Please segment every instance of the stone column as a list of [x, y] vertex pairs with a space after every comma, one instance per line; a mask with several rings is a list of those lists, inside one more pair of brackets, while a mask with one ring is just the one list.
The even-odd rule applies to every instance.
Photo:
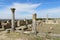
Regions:
[[48, 24], [48, 15], [47, 13], [47, 17], [46, 20]]
[[10, 30], [14, 31], [15, 29], [14, 25], [15, 27], [15, 8], [11, 8], [12, 14], [12, 28], [11, 26], [12, 29]]
[[25, 17], [24, 21], [26, 22], [25, 26], [28, 28], [27, 24], [28, 25], [27, 19]]
[[33, 28], [32, 26], [32, 31], [35, 35], [37, 33], [36, 30], [37, 25], [36, 22], [36, 14], [33, 14], [32, 18], [32, 22]]
[[20, 24], [20, 20], [17, 21], [17, 25], [19, 28]]
[[1, 23], [3, 31], [5, 29], [4, 26], [3, 21]]

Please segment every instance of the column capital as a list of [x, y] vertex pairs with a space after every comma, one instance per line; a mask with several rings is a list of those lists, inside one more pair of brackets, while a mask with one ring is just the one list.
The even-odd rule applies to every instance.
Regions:
[[11, 8], [12, 13], [14, 13], [16, 9], [15, 8]]

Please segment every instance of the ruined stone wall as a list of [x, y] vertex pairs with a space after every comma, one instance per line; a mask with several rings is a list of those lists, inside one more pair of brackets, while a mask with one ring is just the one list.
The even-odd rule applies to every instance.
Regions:
[[[9, 23], [7, 23], [8, 20], [3, 21], [4, 24], [6, 24], [6, 25], [4, 25], [4, 27], [6, 30], [7, 28], [11, 28], [11, 26], [12, 24], [11, 24], [11, 20], [9, 20]], [[24, 20], [19, 20], [20, 21], [20, 26], [22, 26], [26, 24], [26, 22]], [[32, 24], [32, 20], [27, 20], [28, 21], [28, 24]], [[0, 20], [0, 28], [2, 28], [2, 25], [1, 24], [2, 24], [2, 20]], [[15, 20], [15, 27], [17, 27], [17, 22], [18, 20]], [[7, 23], [7, 24], [6, 23]]]
[[[26, 21], [22, 20], [20, 20], [20, 24], [21, 26], [26, 24]], [[27, 20], [28, 24], [32, 24], [32, 21], [31, 20]]]
[[45, 22], [45, 24], [59, 24], [58, 20], [54, 21], [56, 20], [47, 20], [49, 21]]

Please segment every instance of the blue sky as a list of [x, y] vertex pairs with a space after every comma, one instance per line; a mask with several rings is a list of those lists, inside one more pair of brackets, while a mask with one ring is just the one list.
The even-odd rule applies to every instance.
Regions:
[[17, 19], [21, 19], [28, 18], [28, 19], [32, 18], [32, 14], [37, 13], [37, 17], [40, 18], [46, 18], [47, 13], [48, 15], [48, 17], [51, 18], [60, 18], [60, 0], [0, 0], [0, 18], [3, 19], [11, 19], [12, 18], [12, 14], [10, 8], [12, 8], [12, 7], [16, 8], [15, 15], [16, 20]]

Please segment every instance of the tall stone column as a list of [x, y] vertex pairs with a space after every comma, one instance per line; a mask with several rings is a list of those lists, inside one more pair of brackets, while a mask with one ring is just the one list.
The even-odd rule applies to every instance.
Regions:
[[14, 31], [15, 29], [15, 8], [11, 8], [12, 14], [12, 28], [11, 26], [12, 29], [10, 30]]
[[36, 14], [33, 14], [32, 19], [32, 23], [33, 27], [32, 28], [32, 32], [35, 34], [37, 34], [36, 27], [37, 27], [36, 20]]

